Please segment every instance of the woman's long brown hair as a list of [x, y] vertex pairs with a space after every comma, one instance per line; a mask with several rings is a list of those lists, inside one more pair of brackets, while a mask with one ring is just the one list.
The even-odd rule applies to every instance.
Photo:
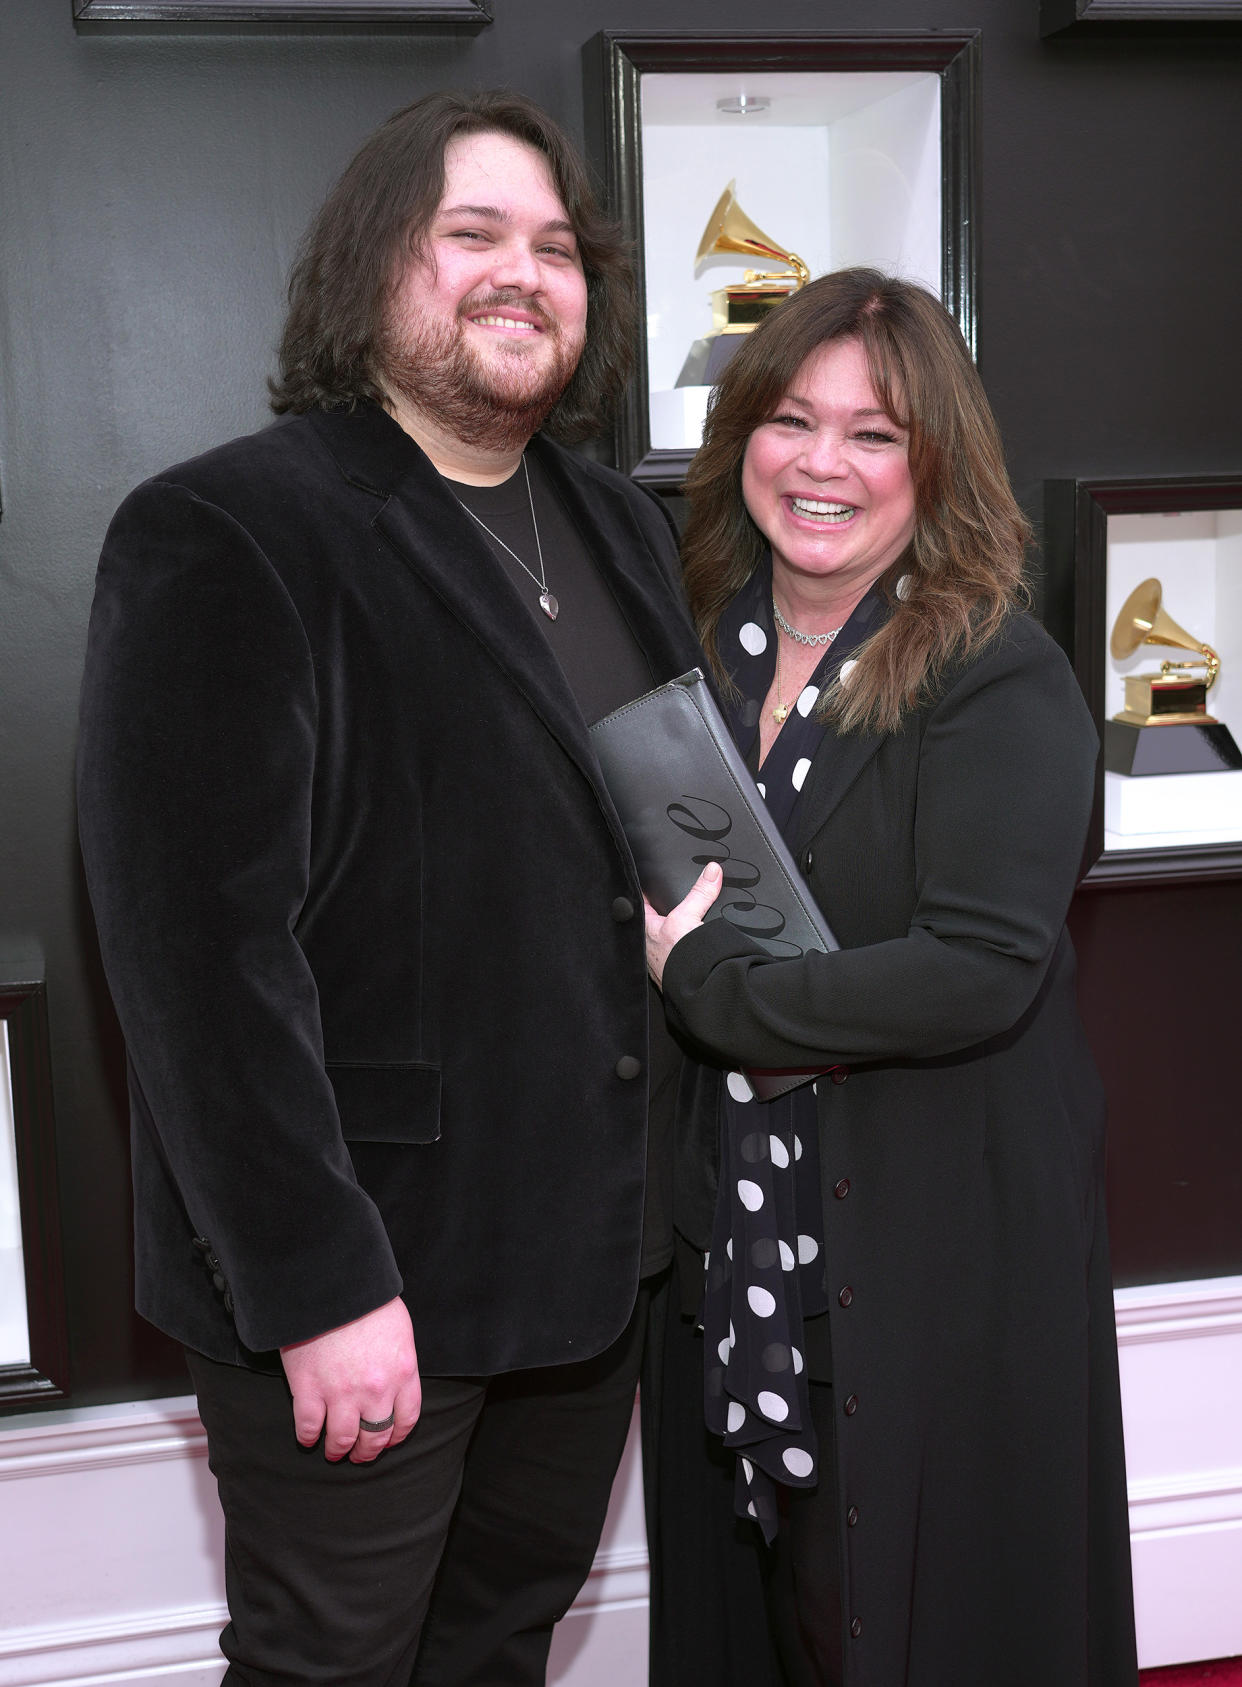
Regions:
[[1009, 486], [998, 429], [963, 337], [944, 308], [927, 289], [868, 269], [847, 269], [816, 279], [777, 308], [732, 358], [711, 401], [703, 442], [685, 481], [690, 512], [683, 543], [686, 591], [705, 651], [718, 678], [729, 685], [715, 636], [722, 612], [762, 560], [767, 543], [746, 510], [741, 491], [742, 462], [751, 433], [775, 413], [807, 359], [828, 342], [852, 338], [863, 346], [874, 388], [891, 419], [908, 432], [910, 469], [915, 491], [915, 532], [908, 548], [881, 579], [893, 610], [885, 625], [860, 648], [848, 682], [829, 688], [821, 708], [839, 731], [893, 732], [907, 712], [935, 691], [948, 665], [967, 657], [995, 637], [1010, 614], [1028, 602], [1022, 571], [1030, 530]]

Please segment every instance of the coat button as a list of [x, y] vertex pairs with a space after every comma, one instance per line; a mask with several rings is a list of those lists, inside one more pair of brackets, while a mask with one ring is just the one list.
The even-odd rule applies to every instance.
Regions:
[[861, 1620], [856, 1617], [851, 1621], [850, 1628], [850, 1633], [852, 1637], [856, 1639], [861, 1637], [862, 1631], [862, 1627]]
[[829, 1069], [829, 1076], [834, 1084], [842, 1084], [847, 1080], [849, 1073], [849, 1068], [843, 1065], [838, 1065]]
[[804, 873], [809, 874], [813, 871], [814, 857], [812, 850], [808, 849], [805, 853], [803, 860], [803, 869]]
[[850, 1506], [846, 1514], [846, 1521], [848, 1526], [852, 1528], [857, 1524], [859, 1515], [857, 1506]]
[[623, 896], [618, 896], [613, 901], [611, 905], [612, 918], [618, 923], [624, 923], [629, 921], [634, 917], [635, 911], [634, 903], [628, 898]]
[[641, 1063], [636, 1056], [626, 1054], [617, 1061], [615, 1068], [616, 1075], [620, 1080], [628, 1081], [637, 1078], [641, 1071]]
[[228, 1286], [225, 1277], [218, 1271], [213, 1272], [212, 1281], [216, 1290], [222, 1293], [226, 1291]]
[[845, 1285], [839, 1292], [838, 1299], [839, 1303], [842, 1307], [847, 1308], [851, 1305], [853, 1298], [853, 1291], [851, 1286]]
[[858, 1408], [858, 1398], [856, 1394], [850, 1394], [844, 1402], [844, 1412], [846, 1416], [853, 1416], [856, 1412]]
[[847, 1197], [850, 1192], [851, 1186], [849, 1178], [841, 1178], [834, 1186], [834, 1194], [837, 1199], [843, 1199]]

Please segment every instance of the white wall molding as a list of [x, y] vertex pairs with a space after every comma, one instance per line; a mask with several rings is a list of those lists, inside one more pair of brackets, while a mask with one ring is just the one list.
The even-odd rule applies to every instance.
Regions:
[[1242, 1653], [1242, 1604], [1236, 1593], [1242, 1582], [1242, 1277], [1137, 1286], [1116, 1291], [1119, 1356], [1126, 1427], [1129, 1504], [1140, 1662], [1145, 1667]]
[[1234, 1277], [1137, 1286], [1114, 1292], [1119, 1347], [1139, 1342], [1185, 1339], [1213, 1335], [1242, 1334], [1242, 1277]]
[[11, 1632], [0, 1638], [0, 1679], [9, 1687], [100, 1687], [109, 1684], [153, 1683], [176, 1679], [180, 1687], [187, 1687], [187, 1673], [214, 1687], [224, 1670], [216, 1639], [228, 1615], [223, 1602], [207, 1607], [170, 1612], [146, 1613], [112, 1621], [79, 1626], [68, 1624]]
[[1129, 1508], [1132, 1539], [1142, 1535], [1194, 1528], [1242, 1527], [1242, 1472], [1242, 1468], [1198, 1477], [1182, 1475], [1131, 1481], [1129, 1485]]
[[64, 1475], [90, 1469], [119, 1468], [162, 1460], [206, 1456], [206, 1438], [192, 1396], [148, 1402], [134, 1402], [100, 1408], [73, 1409], [0, 1421], [0, 1481]]
[[[0, 1550], [0, 1687], [218, 1687], [223, 1669], [216, 1636], [226, 1618], [222, 1581], [222, 1527], [194, 1400], [182, 1398], [63, 1410], [0, 1420], [0, 1482], [5, 1482]], [[1115, 1296], [1126, 1425], [1131, 1529], [1142, 1663], [1145, 1667], [1242, 1651], [1242, 1409], [1242, 1277], [1123, 1288]], [[606, 1532], [587, 1584], [554, 1639], [548, 1687], [641, 1687], [646, 1678], [646, 1618], [649, 1584], [636, 1432], [618, 1478]]]

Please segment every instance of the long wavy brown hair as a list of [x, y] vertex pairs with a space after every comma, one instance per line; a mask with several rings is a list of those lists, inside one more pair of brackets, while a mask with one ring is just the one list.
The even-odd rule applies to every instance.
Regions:
[[715, 636], [722, 612], [763, 559], [767, 542], [745, 508], [741, 486], [743, 458], [752, 432], [776, 412], [808, 358], [830, 341], [853, 338], [863, 346], [873, 385], [891, 421], [908, 431], [910, 470], [915, 492], [915, 531], [909, 547], [880, 580], [893, 613], [860, 649], [848, 682], [828, 688], [820, 708], [839, 731], [893, 732], [909, 710], [936, 691], [948, 667], [994, 639], [1009, 615], [1029, 601], [1022, 571], [1030, 530], [1008, 483], [999, 431], [961, 332], [938, 300], [923, 287], [856, 267], [829, 274], [810, 283], [772, 312], [729, 363], [710, 404], [702, 446], [693, 461], [684, 487], [691, 507], [683, 544], [686, 591], [705, 651], [718, 678], [729, 686]]
[[279, 413], [348, 407], [363, 399], [385, 402], [380, 374], [384, 327], [393, 288], [422, 250], [427, 230], [445, 190], [445, 149], [458, 136], [492, 132], [510, 136], [542, 153], [575, 233], [587, 287], [586, 344], [574, 375], [544, 424], [545, 430], [569, 442], [599, 433], [629, 374], [635, 337], [636, 292], [629, 250], [617, 226], [599, 212], [583, 161], [560, 127], [529, 99], [506, 90], [471, 93], [436, 92], [395, 113], [366, 141], [328, 195], [307, 232], [290, 278], [288, 312], [279, 351], [279, 377], [269, 381], [272, 409]]

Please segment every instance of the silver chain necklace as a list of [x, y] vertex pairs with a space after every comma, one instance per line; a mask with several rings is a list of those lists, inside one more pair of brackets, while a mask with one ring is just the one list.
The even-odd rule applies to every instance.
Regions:
[[539, 606], [550, 620], [555, 620], [559, 612], [558, 601], [548, 588], [540, 537], [531, 491], [527, 463], [523, 453], [522, 462], [529, 505], [539, 561], [540, 572], [537, 576], [513, 549], [502, 539], [467, 505], [458, 497], [459, 504], [500, 547], [509, 554], [540, 589]]
[[772, 602], [775, 619], [780, 630], [793, 640], [805, 646], [816, 647], [824, 647], [830, 645], [842, 629], [840, 625], [821, 634], [812, 635], [798, 630], [786, 620], [773, 596]]

